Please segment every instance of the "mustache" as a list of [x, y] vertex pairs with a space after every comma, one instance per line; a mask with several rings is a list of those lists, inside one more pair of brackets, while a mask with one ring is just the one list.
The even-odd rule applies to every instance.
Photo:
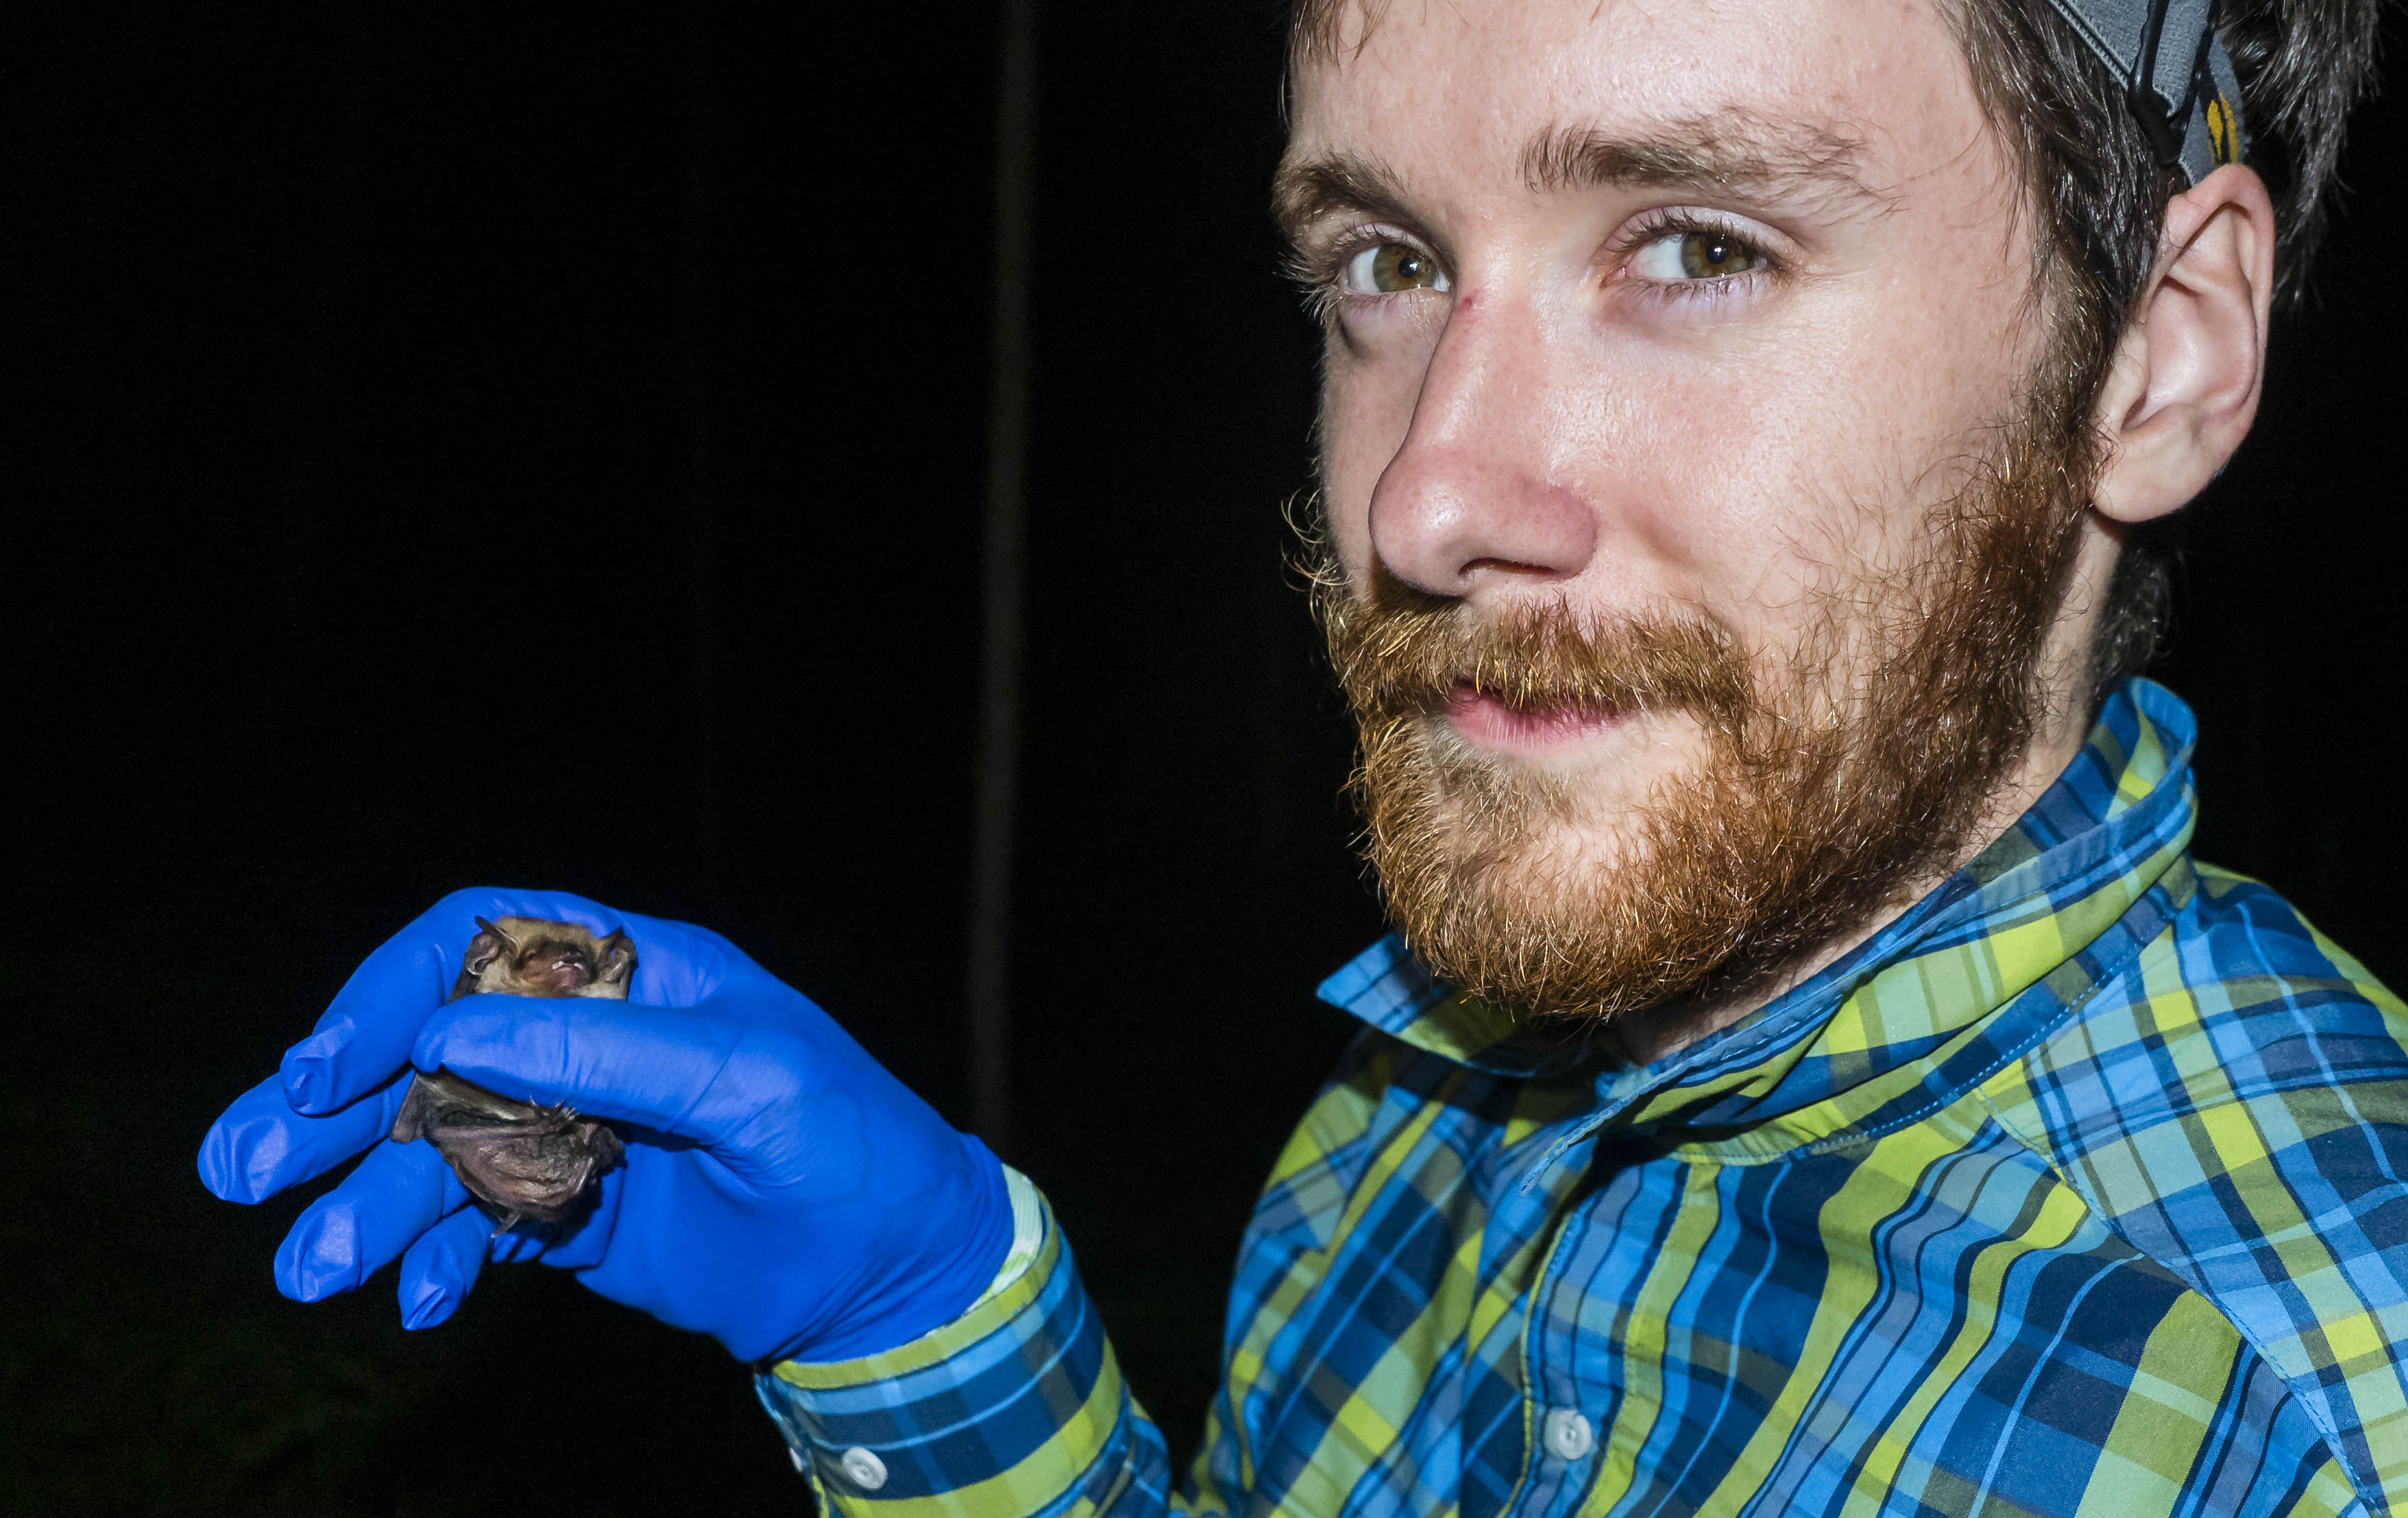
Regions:
[[1461, 601], [1427, 594], [1386, 578], [1361, 594], [1352, 590], [1332, 564], [1312, 573], [1311, 600], [1343, 689], [1358, 721], [1370, 725], [1440, 713], [1467, 687], [1513, 709], [1627, 713], [1656, 708], [1686, 710], [1717, 725], [1736, 725], [1750, 713], [1756, 698], [1749, 659], [1734, 636], [1703, 615], [1635, 614], [1607, 622], [1584, 621], [1563, 602], [1539, 602], [1503, 614], [1477, 614]]

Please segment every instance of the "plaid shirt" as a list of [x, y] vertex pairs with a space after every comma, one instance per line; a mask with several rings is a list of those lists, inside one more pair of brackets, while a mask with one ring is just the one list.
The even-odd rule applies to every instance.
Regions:
[[1869, 942], [1746, 1020], [1644, 1068], [1615, 1064], [1583, 1042], [1543, 1039], [1429, 981], [1394, 939], [1372, 947], [1321, 990], [1368, 1024], [1280, 1159], [1244, 1239], [1226, 1327], [1224, 1381], [1187, 1494], [1171, 1491], [1162, 1441], [1128, 1393], [1059, 1236], [1029, 1192], [1033, 1260], [957, 1322], [896, 1352], [840, 1365], [780, 1365], [758, 1384], [825, 1505], [856, 1514], [1150, 1512], [1347, 1514], [2206, 1514], [2408, 1511], [2408, 1009], [2263, 886], [2192, 863], [2191, 715], [2166, 690], [2137, 681], [2109, 701], [2082, 755], [2011, 832]]

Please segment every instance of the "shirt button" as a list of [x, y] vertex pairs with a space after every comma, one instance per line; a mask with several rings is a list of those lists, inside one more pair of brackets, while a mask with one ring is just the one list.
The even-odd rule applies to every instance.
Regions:
[[853, 1483], [864, 1491], [874, 1492], [882, 1488], [888, 1480], [887, 1467], [878, 1455], [867, 1448], [855, 1447], [846, 1450], [839, 1457], [839, 1466]]
[[1594, 1444], [1594, 1432], [1590, 1422], [1579, 1411], [1566, 1407], [1548, 1411], [1542, 1423], [1542, 1441], [1551, 1453], [1566, 1461], [1578, 1460], [1589, 1453]]

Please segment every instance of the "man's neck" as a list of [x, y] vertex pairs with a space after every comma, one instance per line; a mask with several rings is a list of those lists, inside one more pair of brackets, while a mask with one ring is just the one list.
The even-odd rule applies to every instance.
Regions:
[[1740, 990], [1704, 998], [1684, 999], [1627, 1013], [1612, 1021], [1607, 1034], [1627, 1063], [1652, 1064], [1714, 1033], [1743, 1020], [1857, 947], [1945, 882], [2014, 825], [2070, 765], [2086, 739], [2089, 723], [2086, 708], [2077, 713], [2053, 703], [2056, 713], [2007, 778], [1995, 788], [1966, 845], [1934, 867], [1907, 881], [1860, 924]]

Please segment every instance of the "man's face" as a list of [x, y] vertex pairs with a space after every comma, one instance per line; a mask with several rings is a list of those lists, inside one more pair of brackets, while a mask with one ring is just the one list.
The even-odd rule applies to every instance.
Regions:
[[[1552, 1010], [1611, 1012], [1697, 990], [1723, 967], [1764, 973], [1907, 888], [1981, 820], [1982, 804], [2029, 745], [2035, 679], [2086, 475], [2032, 397], [2049, 346], [2016, 170], [1981, 109], [1959, 42], [1927, 1], [1397, 0], [1333, 56], [1301, 65], [1279, 208], [1329, 315], [1321, 463], [1335, 573], [1333, 643], [1365, 734], [1375, 862], [1416, 947], [1459, 983]], [[1833, 839], [1849, 856], [1773, 880], [1758, 856], [1811, 854]]]

